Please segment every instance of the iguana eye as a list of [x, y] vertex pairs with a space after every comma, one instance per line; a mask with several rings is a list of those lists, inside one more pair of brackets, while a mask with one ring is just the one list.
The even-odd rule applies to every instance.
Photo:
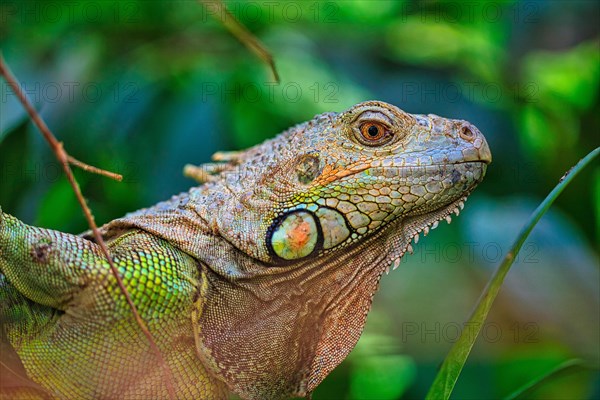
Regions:
[[359, 127], [360, 135], [359, 140], [365, 144], [370, 145], [376, 145], [381, 144], [391, 138], [391, 134], [389, 128], [382, 123], [375, 121], [368, 121], [363, 123]]

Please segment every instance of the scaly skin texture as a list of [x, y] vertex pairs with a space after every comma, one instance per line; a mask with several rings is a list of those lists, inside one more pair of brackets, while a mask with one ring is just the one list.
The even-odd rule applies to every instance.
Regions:
[[[471, 123], [428, 115], [412, 115], [384, 102], [368, 101], [343, 112], [322, 114], [244, 152], [217, 155], [221, 163], [204, 165], [205, 184], [148, 209], [138, 211], [103, 226], [102, 232], [126, 285], [174, 375], [178, 398], [226, 398], [229, 391], [248, 399], [282, 398], [308, 395], [352, 350], [361, 334], [372, 299], [384, 270], [396, 265], [415, 237], [462, 207], [464, 200], [482, 179], [492, 155], [483, 136]], [[100, 251], [89, 235], [77, 236], [25, 225], [7, 214], [0, 213], [0, 314], [6, 335], [21, 359], [29, 377], [57, 398], [167, 398], [166, 387], [154, 356], [132, 316]]]

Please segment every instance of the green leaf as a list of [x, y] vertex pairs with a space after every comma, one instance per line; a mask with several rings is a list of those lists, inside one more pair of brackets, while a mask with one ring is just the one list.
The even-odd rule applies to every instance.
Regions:
[[471, 26], [463, 24], [442, 22], [434, 24], [424, 24], [420, 16], [410, 16], [404, 20], [392, 23], [388, 31], [386, 40], [389, 47], [391, 57], [415, 64], [427, 65], [436, 68], [453, 66], [460, 70], [469, 72], [471, 76], [486, 82], [498, 82], [500, 75], [500, 69], [504, 62], [506, 55], [501, 46], [501, 38], [497, 37], [493, 31], [488, 29], [484, 26]]
[[503, 282], [521, 247], [537, 223], [564, 189], [582, 169], [592, 161], [600, 152], [600, 147], [598, 147], [581, 160], [562, 177], [560, 181], [533, 213], [518, 235], [514, 243], [500, 265], [496, 270], [481, 296], [466, 326], [471, 329], [465, 329], [450, 350], [431, 386], [425, 399], [448, 399], [450, 396], [467, 359], [484, 323]]
[[14, 210], [18, 207], [20, 202], [15, 200], [26, 191], [26, 187], [23, 182], [29, 184], [35, 180], [35, 174], [30, 173], [35, 167], [35, 162], [28, 162], [27, 157], [31, 148], [31, 139], [28, 133], [28, 121], [24, 120], [21, 124], [6, 132], [4, 136], [0, 138], [1, 145], [0, 148], [0, 204], [7, 210]]
[[349, 20], [363, 24], [365, 28], [371, 23], [369, 28], [376, 27], [379, 21], [389, 19], [396, 13], [401, 12], [405, 5], [403, 1], [393, 1], [379, 2], [375, 8], [371, 0], [354, 0], [351, 2], [340, 2], [335, 5], [335, 9], [330, 3], [330, 12], [339, 10], [340, 14], [346, 16]]
[[531, 148], [538, 154], [542, 154], [555, 155], [558, 148], [561, 143], [561, 136], [557, 126], [551, 122], [544, 112], [535, 105], [524, 106], [520, 114], [520, 122], [522, 137], [527, 145]]
[[530, 104], [523, 107], [519, 114], [520, 138], [525, 146], [533, 151], [539, 158], [551, 163], [555, 162], [556, 157], [565, 154], [577, 144], [580, 131], [579, 125], [580, 123], [574, 111], [565, 107], [560, 107], [552, 103], [542, 104]]
[[593, 191], [592, 195], [594, 198], [593, 204], [595, 204], [595, 213], [594, 213], [596, 220], [596, 232], [600, 232], [600, 168], [596, 167], [595, 169], [594, 176]]

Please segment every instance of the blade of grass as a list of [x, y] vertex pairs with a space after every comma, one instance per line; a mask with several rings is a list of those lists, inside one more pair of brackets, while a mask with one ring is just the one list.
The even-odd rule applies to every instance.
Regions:
[[583, 158], [561, 178], [559, 182], [532, 214], [530, 218], [521, 230], [512, 246], [486, 286], [468, 322], [465, 326], [469, 328], [462, 331], [460, 337], [453, 345], [443, 363], [426, 397], [427, 400], [438, 399], [448, 399], [452, 391], [484, 323], [506, 275], [513, 263], [515, 258], [529, 234], [554, 201], [579, 172], [593, 160], [600, 152], [599, 146]]
[[571, 359], [561, 363], [549, 371], [529, 381], [508, 395], [504, 400], [513, 400], [528, 395], [548, 381], [561, 374], [572, 372], [575, 372], [571, 370], [586, 369], [593, 369], [595, 368], [587, 364], [583, 360], [577, 359]]

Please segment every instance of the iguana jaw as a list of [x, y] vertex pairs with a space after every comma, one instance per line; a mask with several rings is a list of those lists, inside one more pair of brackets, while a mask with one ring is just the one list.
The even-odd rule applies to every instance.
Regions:
[[[321, 228], [317, 235], [325, 237], [318, 248], [307, 258], [307, 262], [317, 262], [316, 258], [337, 253], [355, 244], [372, 243], [371, 237], [398, 221], [413, 220], [415, 216], [419, 216], [431, 213], [435, 215], [459, 198], [465, 197], [484, 177], [487, 163], [483, 160], [470, 161], [449, 164], [388, 166], [371, 167], [369, 163], [362, 167], [352, 167], [351, 172], [329, 169], [338, 179], [329, 181], [324, 187], [320, 182], [317, 187], [298, 196], [294, 200], [298, 204], [288, 207], [274, 223], [272, 229], [275, 233], [267, 234], [267, 245], [287, 236], [287, 240], [294, 240], [292, 228], [297, 229], [287, 221], [306, 222], [309, 229]], [[280, 267], [284, 273], [290, 268], [302, 267], [301, 260], [283, 259], [274, 251], [275, 266], [263, 272], [267, 274], [278, 274]], [[297, 258], [307, 257], [299, 254]]]
[[407, 253], [412, 254], [413, 250], [412, 244], [417, 244], [420, 238], [420, 235], [427, 236], [430, 231], [437, 228], [440, 221], [444, 221], [450, 224], [452, 220], [452, 214], [459, 215], [471, 192], [445, 207], [433, 212], [408, 218], [404, 221], [398, 221], [397, 226], [390, 227], [390, 229], [402, 230], [403, 235], [402, 240], [396, 242], [391, 249], [387, 258], [380, 269], [380, 276], [385, 271], [388, 275], [391, 267], [393, 271], [398, 268], [402, 257]]

